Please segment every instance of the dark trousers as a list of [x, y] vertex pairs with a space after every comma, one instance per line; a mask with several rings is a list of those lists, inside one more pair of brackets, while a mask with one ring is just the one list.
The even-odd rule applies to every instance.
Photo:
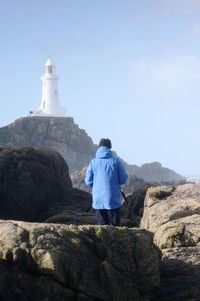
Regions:
[[96, 209], [96, 214], [97, 224], [100, 225], [121, 226], [120, 225], [120, 208], [115, 208], [117, 209], [109, 209], [111, 210], [103, 209]]

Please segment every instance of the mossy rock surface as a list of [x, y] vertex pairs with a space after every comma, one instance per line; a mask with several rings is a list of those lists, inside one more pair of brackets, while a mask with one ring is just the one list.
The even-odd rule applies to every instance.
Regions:
[[156, 186], [158, 187], [153, 187], [149, 188], [147, 194], [148, 192], [147, 197], [152, 198], [164, 199], [165, 198], [171, 195], [174, 190], [174, 187], [170, 186]]
[[[60, 296], [60, 300], [86, 300], [119, 301], [123, 300], [148, 301], [153, 300], [156, 292], [160, 285], [159, 268], [161, 254], [157, 247], [153, 244], [153, 237], [150, 232], [136, 228], [130, 229], [126, 228], [103, 226], [70, 226], [54, 224], [38, 224], [13, 221], [0, 221], [0, 265], [4, 272], [6, 264], [12, 272], [10, 275], [0, 273], [1, 282], [0, 295], [4, 289], [4, 294], [12, 298], [17, 291], [20, 297], [23, 291], [24, 300], [53, 300], [51, 293], [54, 297], [57, 292]], [[37, 289], [32, 296], [29, 291], [30, 287]], [[8, 281], [13, 282], [10, 290], [8, 290]]]
[[175, 188], [167, 186], [163, 187], [150, 188], [146, 194], [144, 212], [140, 226], [154, 233], [154, 241], [157, 246], [162, 249], [163, 256], [161, 263], [161, 287], [160, 294], [156, 301], [188, 301], [192, 300], [196, 301], [200, 300], [200, 184], [185, 184]]

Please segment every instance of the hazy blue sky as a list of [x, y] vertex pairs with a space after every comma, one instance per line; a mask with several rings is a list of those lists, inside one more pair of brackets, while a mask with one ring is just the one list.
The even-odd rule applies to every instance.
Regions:
[[38, 108], [41, 101], [42, 84], [40, 77], [44, 72], [44, 65], [49, 55], [54, 59], [59, 77], [59, 92], [61, 104], [67, 108], [68, 115], [73, 117], [80, 128], [84, 128], [96, 144], [102, 136], [112, 139], [113, 147], [121, 157], [129, 163], [140, 165], [147, 162], [158, 161], [164, 166], [171, 168], [182, 174], [200, 174], [200, 141], [199, 137], [200, 127], [200, 0], [194, 0], [47, 0], [0, 0], [0, 51], [1, 55], [0, 80], [0, 126], [4, 126], [18, 118], [26, 115], [29, 110]]

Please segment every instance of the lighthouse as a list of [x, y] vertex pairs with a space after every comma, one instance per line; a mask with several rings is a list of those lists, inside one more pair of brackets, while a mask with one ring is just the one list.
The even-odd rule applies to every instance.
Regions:
[[55, 65], [52, 59], [50, 58], [46, 61], [45, 68], [45, 74], [41, 77], [42, 83], [42, 100], [40, 106], [37, 110], [33, 111], [29, 111], [28, 117], [29, 116], [46, 116], [61, 117], [65, 117], [66, 115], [66, 109], [60, 106], [59, 98], [58, 93], [58, 81], [59, 79], [55, 71]]

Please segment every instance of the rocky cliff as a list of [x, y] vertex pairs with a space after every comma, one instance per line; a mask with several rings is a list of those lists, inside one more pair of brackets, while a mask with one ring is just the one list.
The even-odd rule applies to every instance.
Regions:
[[[92, 140], [83, 129], [80, 129], [76, 123], [75, 125], [73, 118], [69, 117], [25, 117], [18, 119], [13, 123], [0, 129], [0, 147], [4, 147], [19, 148], [24, 146], [39, 147], [49, 147], [59, 152], [63, 157], [67, 163], [71, 172], [79, 170], [88, 165], [90, 161], [95, 155], [97, 149], [97, 145], [93, 144]], [[124, 162], [129, 172], [132, 173], [138, 168], [134, 165], [132, 166]]]
[[85, 131], [81, 129], [74, 123], [73, 118], [67, 117], [25, 117], [17, 120], [13, 123], [0, 129], [0, 147], [12, 147], [17, 148], [25, 146], [38, 147], [44, 146], [52, 148], [56, 150], [61, 154], [68, 164], [71, 171], [82, 169], [83, 167], [88, 165], [88, 163], [94, 155], [96, 150], [96, 146], [93, 143], [91, 138], [87, 135]]
[[[17, 120], [13, 123], [7, 126], [0, 128], [0, 147], [10, 147], [19, 148], [25, 146], [38, 147], [42, 147], [44, 146], [52, 148], [59, 152], [63, 156], [69, 167], [70, 173], [77, 170], [81, 170], [88, 165], [91, 159], [95, 156], [97, 145], [93, 144], [92, 140], [83, 129], [80, 129], [76, 123], [75, 125], [73, 118], [69, 117], [25, 117]], [[152, 163], [146, 164], [141, 167], [134, 165], [127, 164], [126, 162], [121, 159], [126, 169], [128, 174], [133, 174], [137, 177], [151, 182], [158, 181], [164, 182], [175, 181], [181, 181], [185, 179], [170, 169], [164, 168], [158, 163]]]

